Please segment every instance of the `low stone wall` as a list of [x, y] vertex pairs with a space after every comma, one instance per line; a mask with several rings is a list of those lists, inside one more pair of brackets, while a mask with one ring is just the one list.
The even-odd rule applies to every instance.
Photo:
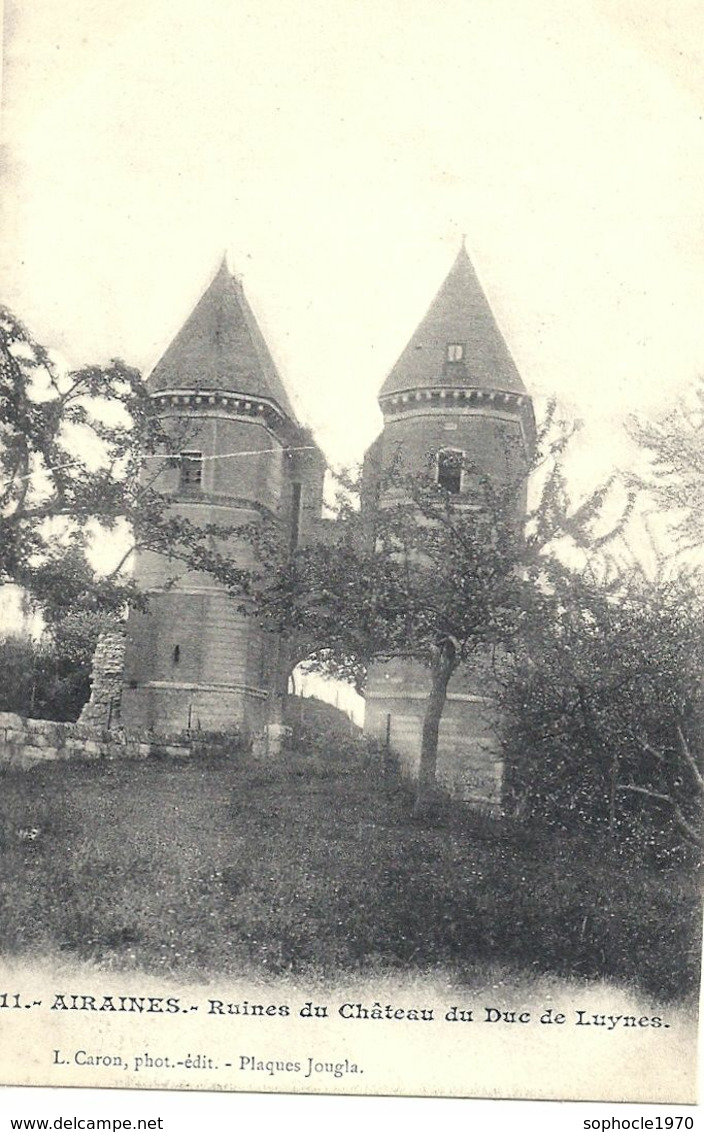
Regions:
[[144, 759], [152, 755], [166, 757], [187, 757], [191, 755], [191, 745], [130, 735], [120, 730], [108, 730], [83, 723], [65, 723], [34, 719], [26, 719], [15, 714], [0, 712], [0, 766], [9, 766], [27, 769], [41, 762], [75, 759], [89, 760], [108, 759]]

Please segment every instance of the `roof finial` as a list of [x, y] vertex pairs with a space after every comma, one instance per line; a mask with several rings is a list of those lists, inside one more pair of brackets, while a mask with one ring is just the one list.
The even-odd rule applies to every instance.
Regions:
[[237, 270], [237, 266], [236, 264], [231, 267], [228, 264], [228, 253], [226, 252], [223, 261], [223, 267], [226, 271], [229, 279], [231, 279], [238, 288], [243, 288], [244, 276], [242, 272]]

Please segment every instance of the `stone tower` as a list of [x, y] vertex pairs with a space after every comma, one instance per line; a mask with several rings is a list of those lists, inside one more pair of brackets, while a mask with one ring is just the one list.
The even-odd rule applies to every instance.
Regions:
[[[305, 537], [321, 513], [325, 465], [321, 452], [297, 421], [284, 386], [240, 282], [230, 275], [225, 261], [147, 381], [166, 429], [177, 441], [181, 457], [146, 469], [158, 489], [172, 497], [174, 511], [195, 523], [237, 527], [266, 512], [281, 517], [289, 526], [292, 546]], [[207, 574], [190, 571], [160, 555], [143, 552], [136, 563], [136, 578], [149, 599], [147, 612], [132, 612], [128, 620], [121, 721], [127, 728], [147, 728], [162, 734], [192, 728], [220, 731], [236, 724], [253, 733], [274, 718], [271, 712], [287, 668], [279, 642], [238, 609], [238, 604]], [[240, 566], [247, 566], [252, 552], [245, 542], [234, 539], [228, 549]]]
[[[409, 471], [426, 470], [431, 456], [438, 481], [461, 501], [467, 478], [460, 469], [460, 453], [498, 484], [515, 484], [531, 460], [535, 435], [534, 415], [530, 399], [463, 245], [450, 271], [425, 316], [381, 388], [379, 400], [384, 419], [383, 430], [366, 455], [364, 470], [365, 491], [377, 482], [391, 462], [399, 459]], [[483, 657], [469, 670], [460, 668], [451, 679], [440, 731], [437, 780], [456, 797], [492, 805], [500, 801], [503, 767], [496, 727], [498, 716], [492, 693], [489, 657]], [[400, 755], [405, 772], [414, 778], [419, 764], [423, 713], [429, 688], [429, 674], [421, 665], [402, 660], [374, 665], [368, 677], [364, 731], [386, 742]]]

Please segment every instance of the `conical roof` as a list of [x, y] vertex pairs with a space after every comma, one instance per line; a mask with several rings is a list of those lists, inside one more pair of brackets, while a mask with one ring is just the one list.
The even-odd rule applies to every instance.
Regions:
[[275, 402], [289, 419], [296, 419], [283, 383], [240, 282], [231, 276], [224, 259], [219, 270], [184, 325], [154, 368], [148, 380], [148, 388], [153, 392], [174, 389], [193, 391], [226, 391], [254, 397], [263, 397]]
[[380, 398], [408, 390], [449, 387], [525, 393], [525, 388], [465, 248], [464, 243], [451, 269], [425, 316], [382, 386]]

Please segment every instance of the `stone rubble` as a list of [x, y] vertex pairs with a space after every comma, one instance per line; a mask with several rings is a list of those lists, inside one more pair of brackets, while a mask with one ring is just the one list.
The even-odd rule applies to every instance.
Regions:
[[121, 700], [125, 652], [125, 631], [115, 630], [100, 635], [93, 658], [91, 677], [91, 697], [81, 712], [80, 723], [106, 729], [114, 729], [120, 727]]

